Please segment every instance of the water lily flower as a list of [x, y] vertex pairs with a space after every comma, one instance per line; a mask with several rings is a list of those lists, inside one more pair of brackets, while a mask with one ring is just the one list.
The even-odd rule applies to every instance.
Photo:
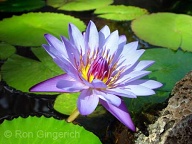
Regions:
[[133, 42], [126, 44], [126, 38], [123, 34], [119, 36], [118, 31], [110, 32], [109, 26], [104, 26], [98, 33], [98, 31], [94, 23], [90, 21], [85, 32], [82, 34], [78, 28], [74, 24], [69, 24], [69, 39], [61, 35], [61, 40], [60, 40], [49, 34], [44, 34], [48, 44], [43, 44], [44, 48], [53, 59], [55, 62], [65, 73], [42, 82], [34, 86], [29, 90], [32, 92], [62, 92], [67, 93], [80, 92], [77, 103], [77, 111], [73, 115], [78, 115], [79, 112], [82, 115], [88, 115], [93, 112], [99, 103], [103, 105], [106, 109], [131, 130], [135, 132], [135, 127], [122, 97], [131, 98], [135, 98], [138, 96], [147, 96], [155, 94], [154, 89], [161, 87], [163, 85], [155, 80], [140, 79], [151, 72], [146, 70], [145, 69], [154, 63], [154, 61], [146, 60], [139, 61], [140, 56], [144, 53], [144, 49], [137, 50], [138, 42]]

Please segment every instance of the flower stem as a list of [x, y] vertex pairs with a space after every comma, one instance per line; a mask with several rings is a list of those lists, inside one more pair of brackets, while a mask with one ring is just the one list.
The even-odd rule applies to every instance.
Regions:
[[73, 112], [67, 119], [66, 121], [69, 122], [73, 122], [71, 121], [75, 120], [75, 118], [77, 118], [79, 114], [79, 112], [77, 108], [73, 111]]

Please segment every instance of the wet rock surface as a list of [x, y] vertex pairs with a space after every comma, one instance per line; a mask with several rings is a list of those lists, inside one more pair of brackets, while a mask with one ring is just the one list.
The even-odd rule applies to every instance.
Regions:
[[160, 112], [160, 116], [159, 117], [154, 124], [149, 125], [148, 129], [149, 133], [149, 136], [145, 136], [144, 134], [140, 133], [135, 134], [137, 138], [135, 142], [137, 144], [192, 144], [192, 71], [186, 75], [183, 79], [176, 83], [176, 84], [171, 94], [171, 98], [169, 99], [167, 107]]

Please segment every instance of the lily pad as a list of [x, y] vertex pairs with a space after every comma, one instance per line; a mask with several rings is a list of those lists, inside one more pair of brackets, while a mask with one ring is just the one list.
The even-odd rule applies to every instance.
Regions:
[[69, 144], [83, 144], [87, 143], [92, 144], [101, 144], [101, 143], [98, 137], [93, 134], [92, 132], [86, 131], [83, 127], [69, 123], [68, 123], [63, 120], [59, 120], [52, 118], [46, 118], [42, 116], [43, 117], [37, 118], [39, 117], [34, 117], [22, 118], [20, 117], [11, 121], [5, 120], [0, 126], [0, 131], [1, 135], [0, 139], [0, 143], [4, 143], [8, 144], [10, 143], [23, 144], [23, 143], [28, 144], [43, 144], [47, 143], [62, 144], [60, 143]]
[[100, 1], [96, 0], [69, 0], [71, 1], [65, 0], [48, 0], [47, 4], [53, 7], [59, 7], [60, 10], [73, 11], [80, 11], [91, 10], [106, 6], [113, 3], [113, 0], [104, 0]]
[[42, 51], [44, 51], [44, 54], [41, 55], [42, 58], [41, 59], [47, 60], [46, 62], [42, 60], [42, 62], [34, 60], [24, 57], [20, 56], [16, 54], [12, 55], [3, 65], [1, 69], [2, 77], [3, 80], [9, 85], [15, 88], [24, 92], [29, 92], [29, 88], [34, 85], [49, 78], [59, 75], [63, 73], [65, 73], [60, 69], [59, 69], [57, 65], [52, 61], [49, 55], [42, 49]]
[[98, 18], [99, 17], [112, 20], [123, 21], [132, 20], [146, 14], [148, 14], [148, 11], [145, 9], [143, 9], [138, 7], [130, 6], [118, 5], [114, 6], [116, 5], [111, 5], [101, 8], [95, 10], [94, 13], [94, 14], [98, 14]]
[[182, 14], [166, 13], [155, 13], [157, 14], [145, 15], [133, 21], [131, 26], [133, 31], [139, 38], [144, 40], [145, 41], [150, 43], [150, 44], [159, 46], [166, 47], [176, 50], [176, 49], [180, 48], [187, 51], [192, 51], [192, 39], [191, 41], [192, 35], [192, 16]]
[[56, 99], [54, 103], [54, 109], [59, 112], [63, 114], [69, 115], [73, 113], [72, 112], [77, 108], [77, 99], [79, 95], [79, 93], [66, 93], [59, 95]]
[[30, 1], [22, 0], [3, 0], [1, 1], [0, 2], [0, 12], [15, 12], [28, 11], [37, 9], [42, 7], [45, 6], [45, 1], [41, 0], [34, 0]]
[[2, 21], [0, 21], [0, 41], [3, 41], [9, 43], [13, 45], [28, 46], [40, 46], [44, 43], [46, 43], [45, 38], [42, 36], [46, 33], [52, 34], [57, 37], [60, 37], [60, 35], [68, 36], [68, 24], [71, 23], [75, 24], [80, 30], [84, 30], [85, 26], [83, 22], [76, 18], [67, 15], [55, 13], [27, 13], [29, 14], [24, 14], [20, 16], [14, 16], [11, 18], [7, 18]]
[[2, 43], [0, 43], [0, 59], [2, 60], [6, 59], [16, 52], [16, 48], [13, 46], [8, 44]]
[[154, 60], [155, 62], [156, 63], [147, 69], [153, 72], [149, 75], [148, 76], [149, 79], [155, 79], [160, 82], [163, 83], [163, 87], [159, 89], [158, 90], [170, 92], [174, 86], [176, 82], [183, 78], [188, 72], [192, 70], [192, 64], [191, 66], [192, 58], [192, 53], [188, 52], [184, 52], [180, 50], [176, 51], [170, 50], [171, 49], [159, 48], [157, 48], [153, 49], [148, 49], [141, 58], [141, 59], [146, 60]]
[[158, 91], [156, 91], [156, 94], [151, 96], [143, 97], [138, 97], [134, 99], [130, 99], [124, 98], [124, 100], [127, 106], [129, 111], [134, 114], [137, 114], [141, 112], [142, 111], [144, 111], [151, 106], [153, 106], [155, 104], [161, 103], [168, 99], [169, 97], [170, 92]]

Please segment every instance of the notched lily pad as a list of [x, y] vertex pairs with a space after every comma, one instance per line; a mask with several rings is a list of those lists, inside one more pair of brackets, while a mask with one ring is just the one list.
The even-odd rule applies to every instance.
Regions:
[[101, 144], [99, 138], [92, 133], [88, 131], [86, 131], [83, 127], [69, 123], [68, 123], [63, 120], [59, 120], [52, 118], [46, 118], [42, 116], [41, 118], [35, 117], [21, 118], [21, 117], [14, 119], [11, 121], [5, 120], [0, 126], [0, 133], [2, 134], [0, 138], [0, 143], [4, 143], [6, 144], [10, 143], [21, 144], [25, 143], [26, 144], [43, 144], [47, 143], [62, 144], [60, 143], [69, 144], [83, 144], [87, 143], [92, 144]]
[[111, 5], [101, 8], [95, 10], [94, 13], [94, 14], [98, 14], [98, 18], [99, 17], [112, 20], [123, 21], [132, 20], [146, 14], [148, 14], [148, 11], [145, 9], [143, 9], [138, 7], [130, 6], [118, 5], [114, 6], [116, 5]]
[[106, 6], [113, 3], [113, 0], [104, 0], [100, 1], [96, 0], [69, 0], [71, 1], [67, 0], [49, 0], [47, 1], [48, 5], [49, 5], [53, 7], [56, 7], [61, 10], [72, 11], [80, 11], [91, 10], [102, 7]]
[[[34, 60], [14, 54], [4, 63], [1, 69], [2, 77], [2, 78], [8, 85], [13, 87], [24, 92], [29, 92], [29, 88], [38, 83], [47, 79], [61, 74], [64, 73], [51, 59], [47, 58], [50, 57], [45, 51], [44, 53], [46, 53], [41, 55], [41, 59], [47, 59], [47, 61], [46, 62], [42, 60], [42, 62]], [[50, 67], [51, 65], [51, 69]]]
[[59, 112], [63, 114], [70, 115], [77, 107], [77, 99], [79, 95], [79, 93], [66, 93], [59, 95], [56, 99], [54, 103], [54, 109]]
[[15, 12], [28, 11], [37, 9], [43, 7], [45, 5], [45, 1], [41, 0], [34, 0], [30, 1], [24, 0], [1, 0], [0, 3], [0, 11], [3, 12]]
[[9, 43], [13, 45], [28, 46], [40, 46], [44, 43], [46, 43], [45, 39], [43, 35], [46, 33], [48, 33], [52, 34], [57, 37], [60, 37], [61, 35], [68, 36], [68, 24], [71, 23], [75, 24], [82, 32], [85, 28], [85, 26], [83, 22], [76, 18], [67, 15], [55, 13], [28, 13], [20, 16], [14, 16], [11, 18], [7, 18], [2, 21], [0, 21], [0, 41], [3, 41]]
[[149, 79], [155, 79], [160, 82], [163, 83], [163, 87], [157, 90], [167, 91], [171, 91], [174, 86], [176, 82], [183, 78], [188, 72], [192, 70], [192, 64], [191, 66], [192, 58], [192, 53], [188, 52], [184, 52], [180, 50], [176, 51], [170, 50], [171, 49], [160, 48], [156, 48], [154, 49], [148, 49], [141, 58], [141, 59], [146, 60], [154, 60], [155, 62], [156, 63], [147, 69], [150, 71], [152, 71], [153, 72], [149, 75], [148, 76]]
[[13, 46], [9, 44], [4, 43], [0, 43], [0, 59], [2, 60], [6, 59], [16, 52], [16, 48]]
[[155, 13], [157, 14], [145, 15], [133, 21], [131, 26], [133, 31], [139, 38], [151, 44], [159, 46], [166, 47], [176, 50], [176, 49], [181, 48], [184, 50], [188, 51], [192, 51], [192, 16], [182, 14], [166, 13]]

